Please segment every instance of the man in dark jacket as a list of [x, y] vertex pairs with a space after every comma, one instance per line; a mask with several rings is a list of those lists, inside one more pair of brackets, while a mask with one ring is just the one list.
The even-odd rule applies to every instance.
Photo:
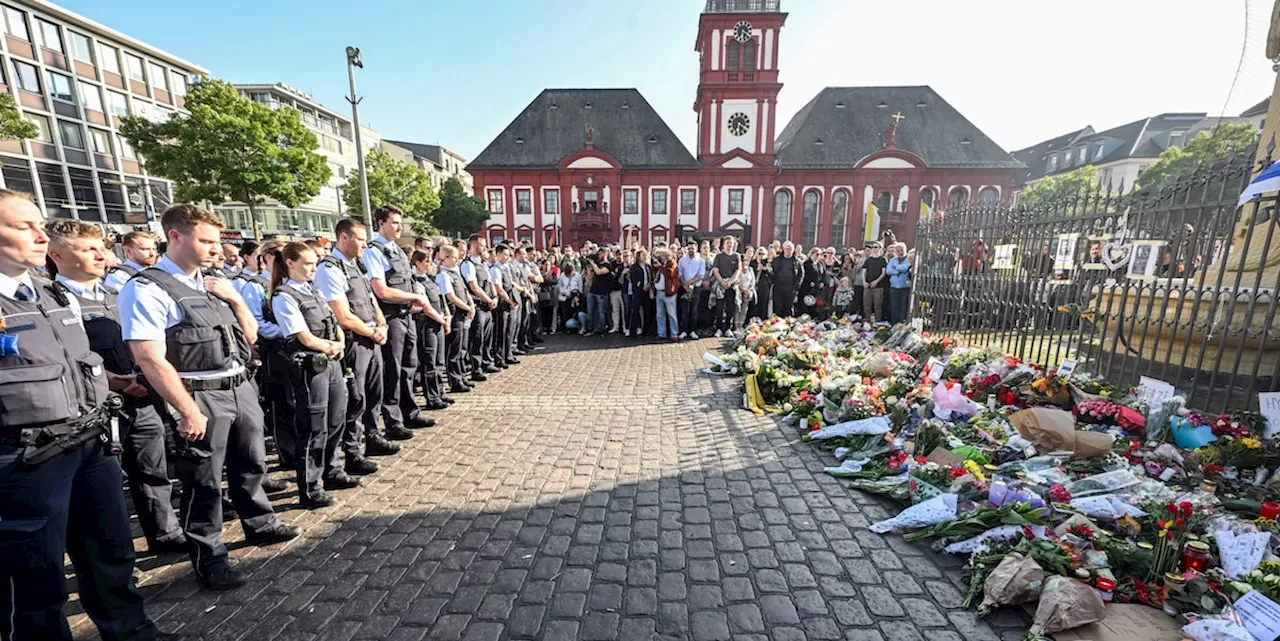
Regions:
[[773, 294], [773, 314], [780, 317], [788, 317], [793, 315], [793, 306], [795, 301], [796, 289], [800, 279], [801, 264], [794, 254], [794, 244], [787, 240], [782, 247], [782, 254], [774, 259], [773, 266], [774, 275]]

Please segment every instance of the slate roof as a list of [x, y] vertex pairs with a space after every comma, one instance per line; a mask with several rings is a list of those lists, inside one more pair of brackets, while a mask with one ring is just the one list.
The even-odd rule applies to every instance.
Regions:
[[1241, 113], [1239, 117], [1246, 118], [1262, 115], [1267, 115], [1271, 98], [1269, 96], [1258, 103]]
[[[1018, 175], [1018, 183], [1023, 184], [1053, 174], [1065, 173], [1089, 164], [1102, 165], [1132, 158], [1155, 159], [1169, 147], [1172, 131], [1190, 131], [1205, 118], [1206, 113], [1166, 113], [1124, 124], [1111, 129], [1077, 136], [1069, 142], [1055, 148], [1047, 144], [1062, 140], [1063, 136], [1013, 153], [1029, 166]], [[1056, 157], [1060, 159], [1054, 170], [1049, 171], [1048, 157]], [[1078, 151], [1081, 147], [1087, 149], [1084, 159], [1080, 160]], [[1104, 154], [1099, 158], [1096, 152], [1100, 143]], [[1064, 150], [1068, 151], [1066, 163], [1062, 161]], [[1184, 135], [1184, 143], [1190, 138]], [[1091, 128], [1080, 130], [1092, 132]]]
[[795, 115], [777, 138], [775, 147], [778, 163], [782, 169], [817, 168], [852, 168], [863, 158], [884, 148], [883, 133], [892, 122], [891, 115], [900, 113], [905, 116], [896, 133], [896, 148], [916, 154], [931, 168], [1018, 168], [1023, 166], [928, 86], [901, 87], [829, 87], [824, 89]]
[[425, 159], [439, 166], [444, 166], [444, 160], [441, 146], [407, 142], [387, 139], [386, 141], [408, 150], [416, 157]]
[[1024, 149], [1012, 152], [1013, 157], [1027, 166], [1018, 172], [1016, 179], [1020, 185], [1034, 175], [1044, 175], [1048, 153], [1055, 151], [1061, 151], [1083, 137], [1091, 135], [1095, 133], [1092, 127], [1088, 126], [1082, 129], [1073, 131]]
[[637, 89], [545, 89], [468, 165], [468, 170], [520, 168], [545, 168], [558, 166], [565, 157], [585, 149], [585, 133], [588, 123], [594, 127], [594, 148], [618, 160], [625, 168], [695, 168], [700, 165]]

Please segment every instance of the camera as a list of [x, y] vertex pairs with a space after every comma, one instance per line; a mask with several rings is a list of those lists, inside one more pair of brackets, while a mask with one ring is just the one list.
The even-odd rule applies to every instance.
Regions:
[[319, 374], [327, 369], [330, 360], [323, 354], [316, 352], [298, 352], [293, 355], [292, 363], [303, 373]]

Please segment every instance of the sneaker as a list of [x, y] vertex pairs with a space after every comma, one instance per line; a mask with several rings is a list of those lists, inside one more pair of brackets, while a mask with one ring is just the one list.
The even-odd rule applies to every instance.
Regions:
[[307, 497], [301, 497], [298, 504], [304, 509], [311, 510], [320, 509], [331, 506], [335, 501], [334, 497], [322, 491]]
[[618, 328], [614, 327], [615, 328], [610, 329], [608, 333], [613, 334], [613, 333], [617, 333], [619, 331]]
[[379, 467], [376, 463], [364, 457], [349, 457], [344, 464], [344, 471], [349, 475], [356, 476], [360, 476], [372, 474], [378, 471]]
[[579, 335], [584, 335], [586, 334], [586, 330], [587, 329], [583, 328], [578, 331]]
[[366, 456], [385, 456], [398, 454], [400, 450], [400, 446], [390, 442], [382, 434], [377, 434], [366, 438], [365, 452]]
[[297, 526], [279, 523], [269, 530], [253, 534], [246, 533], [245, 539], [248, 544], [256, 546], [262, 546], [289, 541], [299, 536], [301, 530]]
[[679, 334], [679, 338], [683, 339], [688, 337], [688, 333], [686, 332], [682, 332]]
[[344, 473], [330, 477], [324, 480], [323, 483], [325, 490], [333, 490], [352, 489], [360, 486], [362, 481]]
[[717, 329], [714, 334], [714, 337], [718, 338], [722, 337], [722, 333], [721, 330]]
[[698, 340], [699, 338], [698, 334], [695, 332], [693, 332], [689, 334], [689, 338], [693, 340]]
[[677, 343], [679, 342], [679, 338], [674, 336], [670, 338], [673, 343]]
[[197, 572], [197, 581], [203, 588], [214, 591], [227, 591], [241, 587], [247, 582], [247, 578], [244, 574], [230, 566], [226, 566], [202, 574]]

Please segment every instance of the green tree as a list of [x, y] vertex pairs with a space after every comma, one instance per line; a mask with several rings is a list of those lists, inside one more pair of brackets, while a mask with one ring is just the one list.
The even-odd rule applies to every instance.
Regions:
[[1216, 125], [1211, 129], [1201, 132], [1183, 147], [1172, 147], [1161, 153], [1158, 160], [1147, 168], [1137, 179], [1138, 188], [1153, 193], [1171, 185], [1176, 177], [1189, 175], [1198, 169], [1222, 161], [1233, 153], [1244, 153], [1252, 147], [1257, 140], [1258, 132], [1251, 124], [1223, 122]]
[[8, 92], [0, 92], [0, 139], [7, 140], [22, 140], [36, 137], [39, 133], [36, 125], [22, 116], [12, 95]]
[[[436, 233], [432, 223], [432, 214], [441, 206], [441, 201], [435, 192], [428, 175], [413, 164], [397, 159], [375, 147], [366, 154], [366, 167], [370, 206], [373, 210], [385, 204], [395, 205], [404, 211], [413, 233], [422, 235]], [[362, 212], [359, 173], [353, 173], [348, 178], [343, 195], [347, 209], [352, 212]]]
[[1082, 197], [1096, 189], [1098, 178], [1098, 169], [1092, 165], [1086, 165], [1070, 172], [1045, 178], [1035, 185], [1022, 191], [1018, 197], [1019, 204], [1031, 208], [1056, 202], [1069, 202], [1072, 197]]
[[442, 186], [440, 197], [440, 207], [435, 214], [435, 224], [442, 231], [461, 236], [469, 235], [481, 231], [489, 216], [483, 201], [467, 192], [461, 182], [455, 177], [450, 177]]
[[246, 203], [250, 210], [255, 238], [262, 238], [255, 207], [272, 198], [288, 207], [296, 207], [316, 196], [329, 179], [330, 170], [323, 156], [316, 153], [318, 141], [315, 135], [303, 126], [299, 112], [290, 108], [275, 109], [241, 96], [231, 83], [205, 78], [192, 83], [185, 104], [190, 113], [158, 123], [138, 117], [122, 118], [121, 134], [145, 161], [148, 171], [174, 181], [177, 200], [188, 201], [208, 200], [216, 204], [232, 200]]

